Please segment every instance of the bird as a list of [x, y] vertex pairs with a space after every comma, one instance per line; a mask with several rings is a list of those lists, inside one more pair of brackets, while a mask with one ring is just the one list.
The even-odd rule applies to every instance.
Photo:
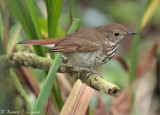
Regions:
[[48, 48], [46, 51], [47, 53], [54, 52], [60, 52], [64, 54], [68, 61], [70, 65], [81, 67], [93, 67], [101, 65], [107, 63], [115, 54], [118, 48], [120, 42], [124, 37], [128, 35], [132, 35], [136, 34], [136, 32], [132, 32], [127, 30], [127, 28], [120, 24], [114, 23], [97, 27], [88, 28], [71, 34], [68, 34], [64, 36], [59, 38], [55, 38], [40, 40], [31, 40], [21, 41], [17, 44], [23, 44], [40, 45], [44, 46]]

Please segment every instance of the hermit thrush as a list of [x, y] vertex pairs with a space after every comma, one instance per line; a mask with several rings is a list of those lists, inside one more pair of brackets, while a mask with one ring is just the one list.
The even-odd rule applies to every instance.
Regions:
[[72, 34], [69, 34], [63, 37], [57, 38], [59, 39], [50, 39], [38, 40], [34, 40], [22, 41], [18, 43], [21, 44], [27, 44], [38, 45], [42, 45], [49, 48], [47, 51], [48, 52], [60, 52], [64, 54], [67, 58], [70, 64], [73, 65], [81, 67], [90, 67], [100, 65], [105, 63], [111, 59], [114, 55], [115, 54], [118, 47], [120, 41], [127, 35], [131, 35], [136, 34], [135, 32], [131, 32], [129, 31], [123, 26], [119, 24], [113, 23], [114, 24], [110, 24], [98, 27], [91, 28], [76, 32]]

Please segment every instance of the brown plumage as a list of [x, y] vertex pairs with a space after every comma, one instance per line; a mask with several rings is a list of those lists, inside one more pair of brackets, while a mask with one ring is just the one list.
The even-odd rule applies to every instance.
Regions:
[[121, 39], [125, 38], [123, 37], [129, 34], [135, 34], [134, 32], [130, 32], [123, 26], [119, 24], [114, 24], [116, 23], [93, 28], [86, 29], [72, 34], [69, 34], [63, 37], [54, 39], [35, 40], [23, 41], [19, 42], [19, 44], [23, 44], [42, 45], [50, 48], [46, 51], [49, 52], [61, 52], [67, 57], [69, 61], [72, 65], [81, 66], [89, 66], [100, 65], [107, 62], [108, 60], [112, 58], [116, 51], [119, 43]]
[[[87, 32], [89, 35], [94, 34], [94, 29], [88, 29], [86, 30], [85, 30], [78, 32], [75, 34], [69, 34], [61, 38], [51, 39], [38, 40], [34, 40], [22, 41], [17, 44], [26, 44], [39, 45], [43, 45], [54, 44], [56, 45], [52, 48], [48, 49], [49, 51], [54, 52], [68, 52], [85, 51], [95, 50], [101, 47], [96, 43], [97, 39], [96, 37], [92, 37], [87, 35], [87, 36], [82, 37], [83, 33]], [[94, 40], [96, 41], [93, 41]]]

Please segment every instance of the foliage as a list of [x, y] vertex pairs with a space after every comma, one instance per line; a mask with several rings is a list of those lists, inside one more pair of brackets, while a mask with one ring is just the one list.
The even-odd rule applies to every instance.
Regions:
[[[114, 112], [115, 107], [117, 112], [121, 106], [131, 103], [132, 107], [131, 106], [132, 112], [137, 111], [136, 104], [138, 94], [133, 86], [137, 80], [138, 82], [140, 78], [145, 78], [145, 73], [151, 74], [156, 78], [158, 79], [159, 66], [159, 61], [157, 61], [157, 67], [153, 59], [159, 60], [159, 50], [157, 51], [159, 44], [158, 39], [159, 23], [158, 23], [160, 15], [159, 10], [155, 10], [159, 7], [160, 0], [148, 0], [144, 2], [136, 0], [137, 1], [109, 1], [103, 0], [100, 2], [96, 0], [91, 1], [80, 1], [82, 2], [71, 0], [66, 1], [60, 0], [41, 0], [37, 3], [36, 0], [0, 0], [0, 56], [6, 53], [12, 53], [19, 50], [25, 50], [27, 49], [38, 55], [54, 59], [55, 60], [49, 73], [42, 71], [29, 68], [22, 69], [21, 67], [4, 71], [10, 74], [4, 80], [4, 74], [2, 83], [7, 83], [14, 84], [18, 92], [22, 97], [21, 101], [14, 101], [17, 103], [25, 103], [30, 111], [32, 108], [34, 112], [39, 111], [43, 114], [43, 111], [47, 112], [47, 100], [48, 105], [52, 103], [54, 108], [56, 108], [57, 114], [61, 111], [65, 102], [65, 98], [67, 98], [66, 93], [68, 94], [71, 91], [64, 88], [71, 87], [72, 81], [67, 79], [66, 77], [55, 77], [57, 70], [61, 63], [61, 54], [57, 53], [47, 54], [43, 53], [45, 49], [40, 46], [25, 46], [15, 45], [19, 41], [29, 39], [31, 40], [60, 37], [66, 34], [65, 32], [69, 27], [65, 25], [71, 25], [72, 19], [76, 16], [82, 18], [82, 28], [89, 26], [88, 22], [93, 24], [99, 21], [100, 17], [104, 19], [106, 23], [117, 22], [122, 24], [133, 30], [137, 27], [136, 31], [138, 34], [133, 38], [132, 46], [130, 40], [126, 39], [125, 39], [119, 50], [119, 56], [125, 61], [112, 60], [104, 66], [98, 67], [100, 72], [103, 73], [104, 78], [120, 86], [123, 91], [121, 95], [115, 101], [116, 103], [112, 105], [113, 101], [109, 96], [93, 96], [97, 100], [92, 100], [92, 104], [97, 106], [90, 106], [89, 110], [90, 114], [94, 114], [97, 108], [102, 111], [102, 110], [107, 111], [102, 107], [98, 108], [98, 103], [106, 107], [107, 109], [112, 106], [111, 112]], [[80, 21], [76, 19], [67, 33], [73, 33], [78, 27]], [[29, 94], [38, 96], [38, 98], [31, 100]], [[129, 70], [125, 70], [123, 67], [124, 61]], [[46, 10], [47, 17], [41, 14]], [[137, 88], [144, 88], [141, 92], [146, 89], [143, 85]], [[14, 110], [18, 110], [12, 102]], [[118, 100], [123, 103], [118, 106]], [[26, 93], [27, 89], [29, 89], [31, 93]], [[42, 83], [43, 85], [39, 94], [39, 91]], [[149, 50], [148, 46], [150, 45], [151, 51], [147, 51]], [[153, 74], [156, 69], [157, 75]], [[53, 99], [49, 102], [48, 98]], [[91, 8], [95, 10], [91, 12]], [[95, 11], [97, 11], [99, 15], [97, 15]], [[9, 10], [9, 15], [6, 14]], [[34, 85], [31, 85], [31, 80]], [[158, 57], [155, 57], [156, 53]], [[152, 87], [155, 84], [151, 84]]]

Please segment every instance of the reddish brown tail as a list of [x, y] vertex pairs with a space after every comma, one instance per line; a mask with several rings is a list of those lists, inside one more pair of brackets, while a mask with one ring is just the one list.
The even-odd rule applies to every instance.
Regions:
[[25, 44], [38, 45], [43, 45], [52, 44], [56, 44], [64, 38], [60, 38], [58, 39], [51, 39], [37, 40], [31, 40], [21, 41], [17, 44]]

